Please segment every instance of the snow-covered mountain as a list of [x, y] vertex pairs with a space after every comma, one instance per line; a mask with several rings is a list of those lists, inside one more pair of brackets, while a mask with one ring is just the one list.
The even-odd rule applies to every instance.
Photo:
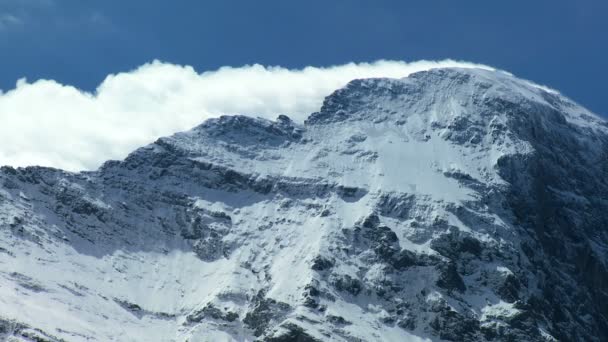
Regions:
[[608, 339], [608, 123], [558, 93], [498, 71], [447, 68], [416, 73], [402, 79], [356, 79], [326, 98], [322, 108], [301, 125], [281, 114], [274, 122], [242, 116], [220, 117], [137, 150], [123, 161], [108, 161], [98, 171], [75, 173], [40, 167], [17, 169], [4, 166], [0, 172], [0, 336], [15, 341], [402, 341], [604, 341]]

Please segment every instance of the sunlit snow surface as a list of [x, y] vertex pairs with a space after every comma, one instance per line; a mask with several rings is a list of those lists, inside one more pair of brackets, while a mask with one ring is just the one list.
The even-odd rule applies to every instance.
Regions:
[[[356, 80], [327, 98], [322, 109], [301, 126], [282, 116], [275, 121], [236, 116], [210, 120], [192, 130], [169, 137], [133, 152], [124, 162], [109, 162], [96, 172], [73, 174], [51, 169], [3, 169], [0, 176], [0, 333], [19, 341], [37, 336], [52, 341], [238, 341], [269, 340], [300, 331], [308, 338], [326, 341], [414, 341], [462, 338], [473, 340], [488, 338], [481, 329], [512, 329], [513, 336], [528, 336], [530, 340], [552, 340], [550, 321], [539, 317], [528, 331], [508, 323], [523, 312], [517, 305], [538, 292], [534, 261], [523, 256], [520, 244], [525, 240], [507, 200], [514, 182], [528, 183], [524, 170], [513, 169], [523, 177], [507, 179], [499, 160], [534, 157], [538, 144], [530, 139], [530, 127], [571, 139], [583, 161], [600, 159], [607, 133], [606, 122], [558, 94], [500, 72], [470, 69], [438, 69], [411, 75], [404, 79]], [[552, 188], [553, 193], [579, 205], [588, 199], [574, 188]], [[504, 293], [504, 285], [517, 276], [517, 293]], [[458, 330], [459, 320], [476, 322], [472, 332]], [[597, 255], [605, 253], [605, 238], [593, 242]]]

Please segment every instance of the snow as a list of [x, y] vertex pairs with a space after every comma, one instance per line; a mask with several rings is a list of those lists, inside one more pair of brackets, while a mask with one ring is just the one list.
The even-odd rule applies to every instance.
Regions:
[[514, 316], [521, 312], [521, 311], [515, 308], [512, 303], [507, 303], [502, 300], [495, 304], [489, 304], [482, 309], [481, 321], [485, 321], [493, 319], [498, 317], [503, 318], [509, 318]]
[[[502, 324], [521, 312], [513, 301], [504, 300], [498, 290], [509, 277], [529, 276], [529, 289], [521, 289], [521, 296], [536, 295], [531, 261], [521, 255], [518, 223], [506, 207], [509, 185], [498, 165], [503, 158], [532, 156], [537, 151], [511, 113], [491, 112], [489, 105], [500, 100], [530, 108], [549, 106], [562, 114], [584, 144], [594, 140], [580, 132], [607, 133], [605, 122], [555, 92], [504, 73], [471, 69], [445, 69], [411, 75], [404, 79], [357, 80], [327, 98], [326, 105], [305, 124], [231, 116], [210, 120], [190, 131], [165, 138], [93, 173], [72, 174], [40, 168], [20, 177], [0, 171], [0, 322], [12, 320], [66, 341], [252, 341], [258, 338], [245, 318], [268, 315], [261, 339], [289, 332], [290, 325], [302, 328], [309, 336], [328, 341], [423, 341], [440, 340], [430, 322], [444, 318], [441, 313], [469, 314], [482, 324]], [[553, 193], [574, 205], [589, 205], [589, 199], [572, 189], [551, 188]], [[449, 265], [454, 265], [465, 289], [453, 284], [437, 285]], [[207, 316], [199, 322], [190, 315], [211, 308], [239, 316], [233, 320]], [[391, 250], [412, 252], [416, 259], [406, 266], [393, 265]], [[539, 123], [553, 130], [552, 111], [530, 112]], [[336, 281], [356, 280], [350, 291], [336, 287]], [[329, 269], [312, 269], [320, 257], [327, 259]], [[597, 157], [602, 148], [588, 149], [587, 158]], [[550, 341], [550, 333], [539, 326], [539, 335]], [[312, 295], [316, 308], [304, 303]], [[378, 223], [365, 224], [376, 214]]]

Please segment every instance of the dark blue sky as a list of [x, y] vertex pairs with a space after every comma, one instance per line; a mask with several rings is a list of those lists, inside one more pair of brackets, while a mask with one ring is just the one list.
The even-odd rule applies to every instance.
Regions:
[[557, 89], [597, 113], [608, 116], [608, 96], [605, 81], [608, 77], [608, 0], [546, 1], [390, 1], [326, 0], [290, 1], [282, 0], [236, 1], [232, 0], [204, 1], [107, 0], [102, 1], [62, 0], [0, 0], [0, 89], [12, 89], [17, 78], [26, 77], [30, 80], [49, 78], [91, 91], [107, 74], [128, 70], [154, 59], [193, 66], [199, 71], [215, 69], [224, 65], [238, 66], [254, 63], [289, 67], [320, 66], [384, 59], [406, 60], [453, 58], [491, 65]]

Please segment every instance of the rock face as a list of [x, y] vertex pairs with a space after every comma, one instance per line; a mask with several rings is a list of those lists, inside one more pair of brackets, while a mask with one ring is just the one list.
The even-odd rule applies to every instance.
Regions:
[[190, 131], [163, 138], [132, 153], [125, 161], [110, 161], [94, 172], [71, 173], [47, 168], [0, 169], [0, 338], [28, 341], [420, 341], [605, 341], [608, 337], [608, 123], [558, 94], [503, 73], [473, 69], [434, 69], [399, 79], [357, 79], [326, 98], [322, 108], [301, 125], [282, 115], [275, 121], [236, 116], [209, 120]]

